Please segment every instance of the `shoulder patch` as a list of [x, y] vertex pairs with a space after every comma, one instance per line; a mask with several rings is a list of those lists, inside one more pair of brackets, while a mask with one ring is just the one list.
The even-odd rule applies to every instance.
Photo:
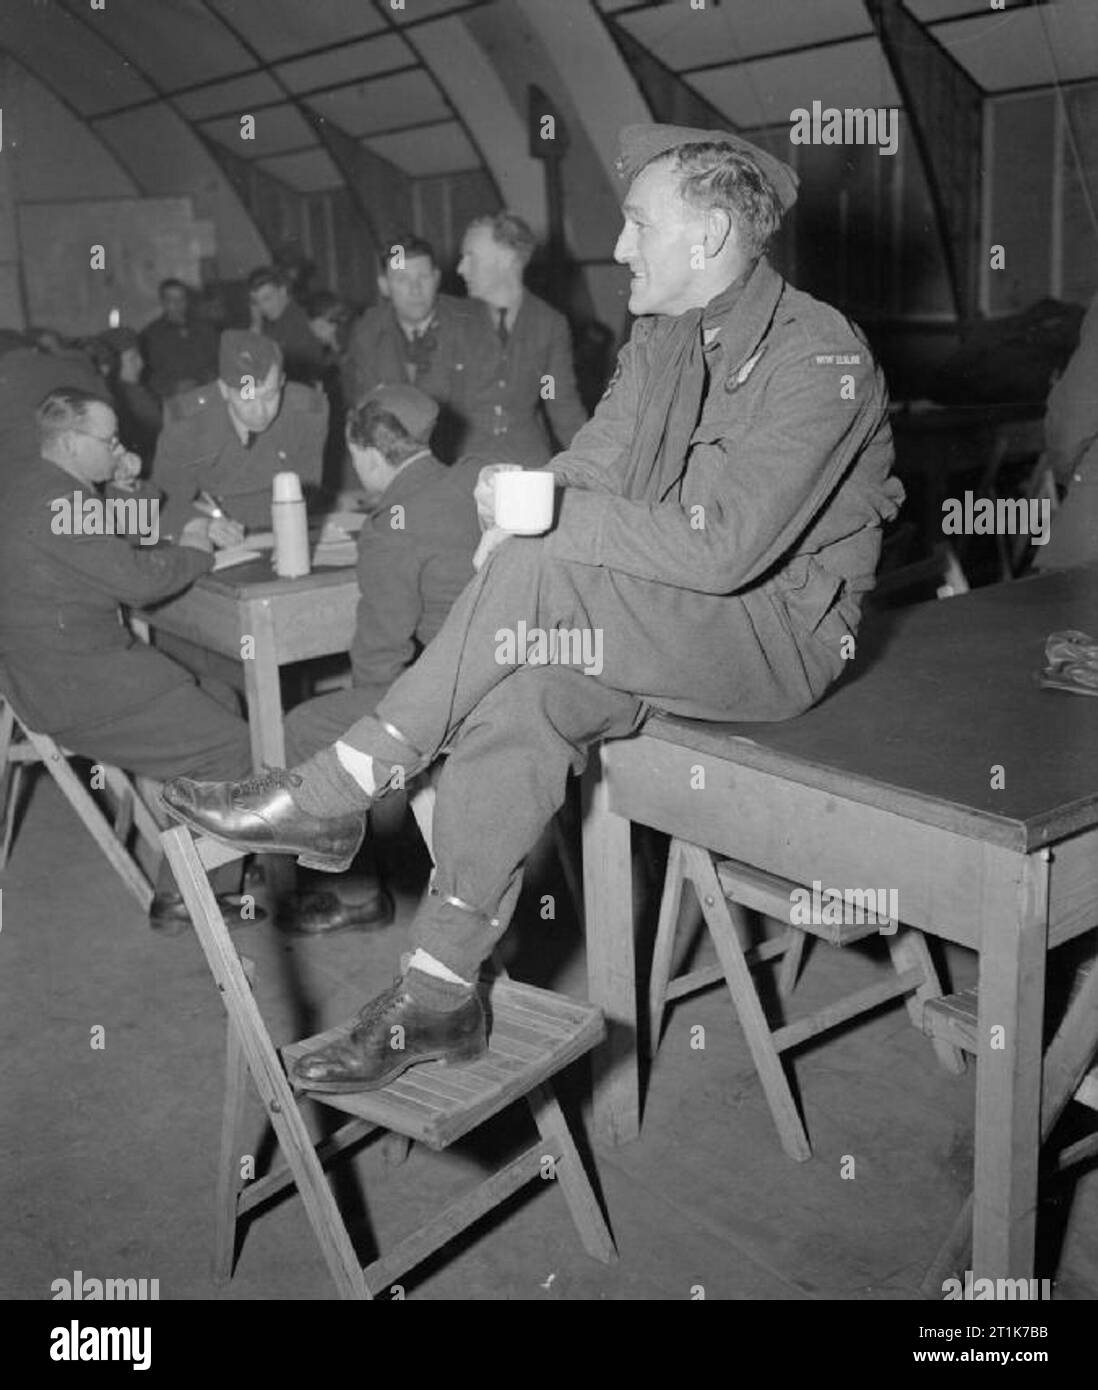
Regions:
[[765, 344], [753, 354], [737, 368], [733, 368], [729, 373], [725, 381], [725, 392], [733, 392], [745, 383], [767, 349]]
[[309, 386], [296, 382], [287, 382], [284, 388], [284, 404], [287, 410], [306, 413], [322, 413], [326, 408], [326, 398], [320, 386]]

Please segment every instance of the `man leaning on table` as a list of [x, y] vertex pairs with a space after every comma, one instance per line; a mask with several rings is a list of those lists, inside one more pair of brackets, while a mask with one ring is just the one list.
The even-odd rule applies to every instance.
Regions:
[[[299, 704], [287, 718], [285, 728], [287, 759], [293, 764], [329, 745], [357, 720], [372, 713], [394, 680], [411, 664], [441, 628], [453, 604], [474, 574], [473, 557], [481, 537], [473, 495], [478, 465], [473, 459], [445, 467], [432, 453], [430, 443], [439, 413], [438, 403], [411, 385], [376, 386], [347, 418], [346, 438], [351, 460], [371, 508], [358, 537], [357, 572], [360, 594], [351, 651], [352, 686]], [[372, 925], [391, 916], [389, 899], [374, 878], [355, 875], [332, 891], [300, 894], [286, 927], [299, 933], [314, 934]]]
[[[556, 525], [543, 537], [511, 537], [493, 526], [477, 551], [480, 569], [421, 658], [398, 678], [372, 714], [293, 771], [274, 770], [263, 786], [177, 780], [164, 793], [179, 820], [237, 846], [280, 850], [335, 871], [350, 861], [364, 835], [367, 807], [447, 751], [438, 785], [434, 827], [435, 879], [411, 927], [414, 953], [398, 983], [367, 1005], [349, 1037], [298, 1060], [294, 1076], [312, 1090], [375, 1089], [420, 1060], [470, 1058], [486, 1045], [484, 1012], [475, 986], [480, 966], [506, 927], [520, 888], [523, 861], [597, 739], [632, 733], [652, 708], [710, 720], [780, 720], [799, 714], [819, 699], [842, 671], [878, 559], [882, 521], [896, 513], [903, 491], [890, 474], [893, 459], [884, 383], [860, 333], [837, 311], [790, 287], [762, 254], [798, 189], [793, 170], [766, 152], [726, 133], [645, 124], [624, 129], [620, 167], [629, 184], [615, 257], [632, 271], [629, 307], [639, 317], [606, 395], [591, 420], [550, 464], [560, 486]], [[586, 631], [599, 662], [543, 664], [506, 658], [523, 633]], [[488, 506], [491, 477], [478, 484], [478, 505]]]
[[160, 531], [169, 538], [179, 533], [184, 525], [202, 515], [193, 504], [203, 490], [222, 501], [228, 518], [242, 527], [267, 531], [271, 524], [271, 486], [275, 473], [294, 470], [306, 485], [319, 485], [328, 419], [328, 405], [321, 388], [285, 381], [281, 349], [276, 341], [248, 330], [227, 330], [220, 335], [219, 380], [177, 396], [166, 402], [164, 423], [150, 475], [165, 497]]
[[[0, 689], [31, 728], [52, 735], [67, 751], [160, 781], [184, 773], [209, 776], [234, 766], [236, 776], [246, 776], [251, 764], [248, 725], [203, 692], [181, 666], [135, 639], [120, 619], [119, 604], [141, 606], [173, 596], [211, 568], [210, 543], [199, 527], [183, 531], [180, 545], [146, 546], [138, 535], [100, 534], [64, 521], [102, 503], [102, 488], [113, 481], [128, 485], [141, 463], [119, 447], [115, 410], [89, 392], [63, 386], [50, 392], [35, 412], [40, 448], [25, 455], [0, 508]], [[165, 859], [150, 912], [150, 925], [162, 930], [184, 930], [190, 922]], [[229, 890], [240, 871], [237, 867], [219, 877], [218, 886]]]
[[[165, 418], [152, 467], [151, 482], [164, 496], [160, 522], [162, 536], [176, 540], [184, 532], [206, 534], [217, 545], [239, 545], [247, 530], [270, 531], [273, 476], [280, 472], [296, 471], [306, 488], [320, 486], [329, 407], [321, 388], [284, 380], [281, 350], [276, 341], [247, 330], [227, 330], [221, 334], [218, 380], [166, 401]], [[158, 631], [155, 645], [185, 665], [218, 701], [234, 701], [242, 683], [239, 665], [174, 635]], [[195, 505], [203, 492], [216, 501], [222, 514], [213, 517]]]

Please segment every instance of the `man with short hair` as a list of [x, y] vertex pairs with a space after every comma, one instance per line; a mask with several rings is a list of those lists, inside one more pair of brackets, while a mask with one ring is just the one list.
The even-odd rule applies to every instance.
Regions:
[[[514, 911], [526, 856], [596, 741], [633, 732], [653, 708], [711, 721], [781, 720], [803, 712], [822, 696], [843, 670], [879, 557], [882, 522], [895, 515], [904, 490], [895, 479], [884, 382], [860, 333], [839, 312], [790, 287], [765, 259], [765, 247], [797, 196], [796, 174], [768, 152], [727, 133], [646, 124], [623, 130], [620, 169], [629, 182], [615, 258], [631, 270], [629, 308], [639, 318], [594, 418], [550, 464], [560, 488], [555, 525], [542, 537], [510, 536], [493, 525], [478, 549], [479, 574], [458, 600], [436, 638], [376, 707], [330, 747], [291, 771], [273, 770], [262, 787], [178, 780], [164, 792], [177, 818], [235, 846], [299, 854], [336, 872], [353, 856], [365, 832], [366, 808], [445, 753], [434, 814], [435, 879], [412, 925], [413, 954], [398, 984], [368, 1004], [350, 1035], [297, 1061], [294, 1078], [311, 1090], [374, 1090], [420, 1060], [471, 1058], [487, 1045], [476, 976]], [[478, 506], [489, 509], [494, 474], [477, 485]], [[405, 1046], [389, 1045], [398, 1026]]]
[[[473, 557], [481, 537], [473, 495], [478, 461], [445, 466], [434, 457], [429, 444], [438, 412], [437, 404], [412, 385], [377, 386], [347, 418], [346, 439], [353, 466], [369, 503], [368, 517], [358, 536], [359, 603], [351, 648], [352, 686], [299, 704], [287, 717], [285, 729], [287, 760], [300, 762], [336, 740], [355, 721], [371, 713], [396, 678], [409, 667], [442, 627], [451, 607], [473, 575]], [[290, 930], [313, 934], [369, 925], [389, 917], [388, 903], [374, 880], [358, 878], [332, 892], [303, 895], [289, 923]]]
[[251, 309], [251, 328], [278, 343], [282, 354], [286, 377], [291, 381], [313, 386], [322, 378], [326, 364], [325, 346], [311, 328], [308, 316], [303, 308], [291, 298], [289, 287], [282, 272], [268, 265], [253, 271], [248, 280]]
[[[226, 330], [221, 337], [218, 382], [176, 397], [167, 403], [164, 423], [152, 467], [151, 480], [166, 494], [161, 519], [162, 533], [171, 538], [199, 514], [191, 505], [203, 490], [220, 500], [230, 520], [238, 525], [237, 541], [245, 528], [268, 530], [271, 524], [271, 485], [276, 472], [296, 471], [306, 485], [319, 486], [328, 418], [328, 405], [321, 389], [283, 381], [281, 349], [272, 339], [244, 330]], [[211, 522], [226, 544], [232, 543], [223, 523]]]
[[380, 385], [413, 385], [438, 403], [439, 419], [433, 440], [434, 454], [445, 463], [452, 463], [465, 449], [464, 441], [468, 433], [466, 382], [471, 369], [469, 335], [472, 322], [471, 307], [467, 302], [439, 292], [441, 274], [431, 244], [409, 233], [391, 243], [382, 254], [377, 282], [381, 301], [365, 311], [353, 328], [349, 350], [348, 403], [353, 406]]
[[[120, 618], [119, 605], [145, 606], [180, 592], [212, 566], [207, 539], [193, 531], [181, 537], [181, 546], [143, 546], [132, 535], [102, 534], [70, 520], [92, 503], [103, 507], [102, 487], [112, 480], [129, 481], [134, 463], [120, 450], [114, 409], [84, 390], [63, 387], [48, 394], [36, 412], [41, 450], [24, 457], [0, 508], [0, 688], [31, 728], [52, 735], [69, 751], [159, 780], [182, 774], [214, 776], [231, 763], [241, 778], [251, 766], [249, 727], [201, 691], [183, 668], [134, 638]], [[151, 911], [152, 926], [182, 930], [189, 920], [168, 869], [163, 870]]]
[[563, 316], [524, 287], [523, 274], [537, 244], [528, 225], [513, 213], [505, 211], [472, 221], [464, 236], [458, 269], [475, 304], [475, 379], [469, 385], [471, 430], [464, 442], [465, 451], [527, 467], [542, 467], [552, 455], [547, 422], [560, 449], [567, 449], [587, 417], [576, 385], [569, 325]]
[[140, 349], [147, 368], [147, 385], [162, 400], [208, 383], [217, 376], [218, 336], [214, 326], [191, 314], [188, 287], [179, 279], [171, 277], [160, 282], [159, 293], [162, 315], [147, 325], [140, 335]]

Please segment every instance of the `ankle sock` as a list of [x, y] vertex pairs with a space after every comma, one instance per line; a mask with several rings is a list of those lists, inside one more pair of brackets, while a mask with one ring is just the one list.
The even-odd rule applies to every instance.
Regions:
[[474, 993], [473, 984], [455, 982], [410, 966], [405, 972], [405, 984], [410, 993], [426, 1008], [437, 1011], [448, 1012], [461, 1007], [467, 1003]]
[[436, 958], [421, 948], [416, 948], [407, 960], [405, 968], [415, 970], [471, 989], [474, 982], [460, 976]]
[[293, 789], [293, 800], [303, 810], [320, 818], [327, 818], [367, 810], [371, 803], [371, 798], [351, 774], [344, 769], [333, 748], [327, 748], [293, 770], [303, 779], [301, 786]]
[[424, 760], [420, 752], [390, 727], [374, 716], [367, 716], [355, 725], [356, 744], [363, 744], [370, 752], [341, 740], [334, 745], [335, 752], [341, 766], [367, 794], [373, 797], [384, 794], [398, 769], [401, 774], [398, 785], [404, 786], [423, 770]]

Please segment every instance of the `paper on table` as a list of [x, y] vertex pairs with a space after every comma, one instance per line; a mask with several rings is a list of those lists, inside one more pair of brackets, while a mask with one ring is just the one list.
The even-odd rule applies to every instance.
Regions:
[[216, 552], [212, 568], [215, 572], [262, 558], [261, 551], [242, 546], [224, 548]]
[[357, 563], [358, 555], [357, 543], [353, 538], [345, 536], [340, 540], [332, 540], [322, 537], [315, 546], [312, 555], [312, 564], [327, 566], [351, 566]]
[[327, 515], [322, 518], [325, 528], [331, 527], [349, 533], [354, 534], [362, 528], [367, 518], [365, 512], [337, 511]]
[[272, 549], [275, 543], [273, 531], [264, 531], [262, 532], [248, 533], [245, 538], [246, 545], [250, 548], [258, 550]]

